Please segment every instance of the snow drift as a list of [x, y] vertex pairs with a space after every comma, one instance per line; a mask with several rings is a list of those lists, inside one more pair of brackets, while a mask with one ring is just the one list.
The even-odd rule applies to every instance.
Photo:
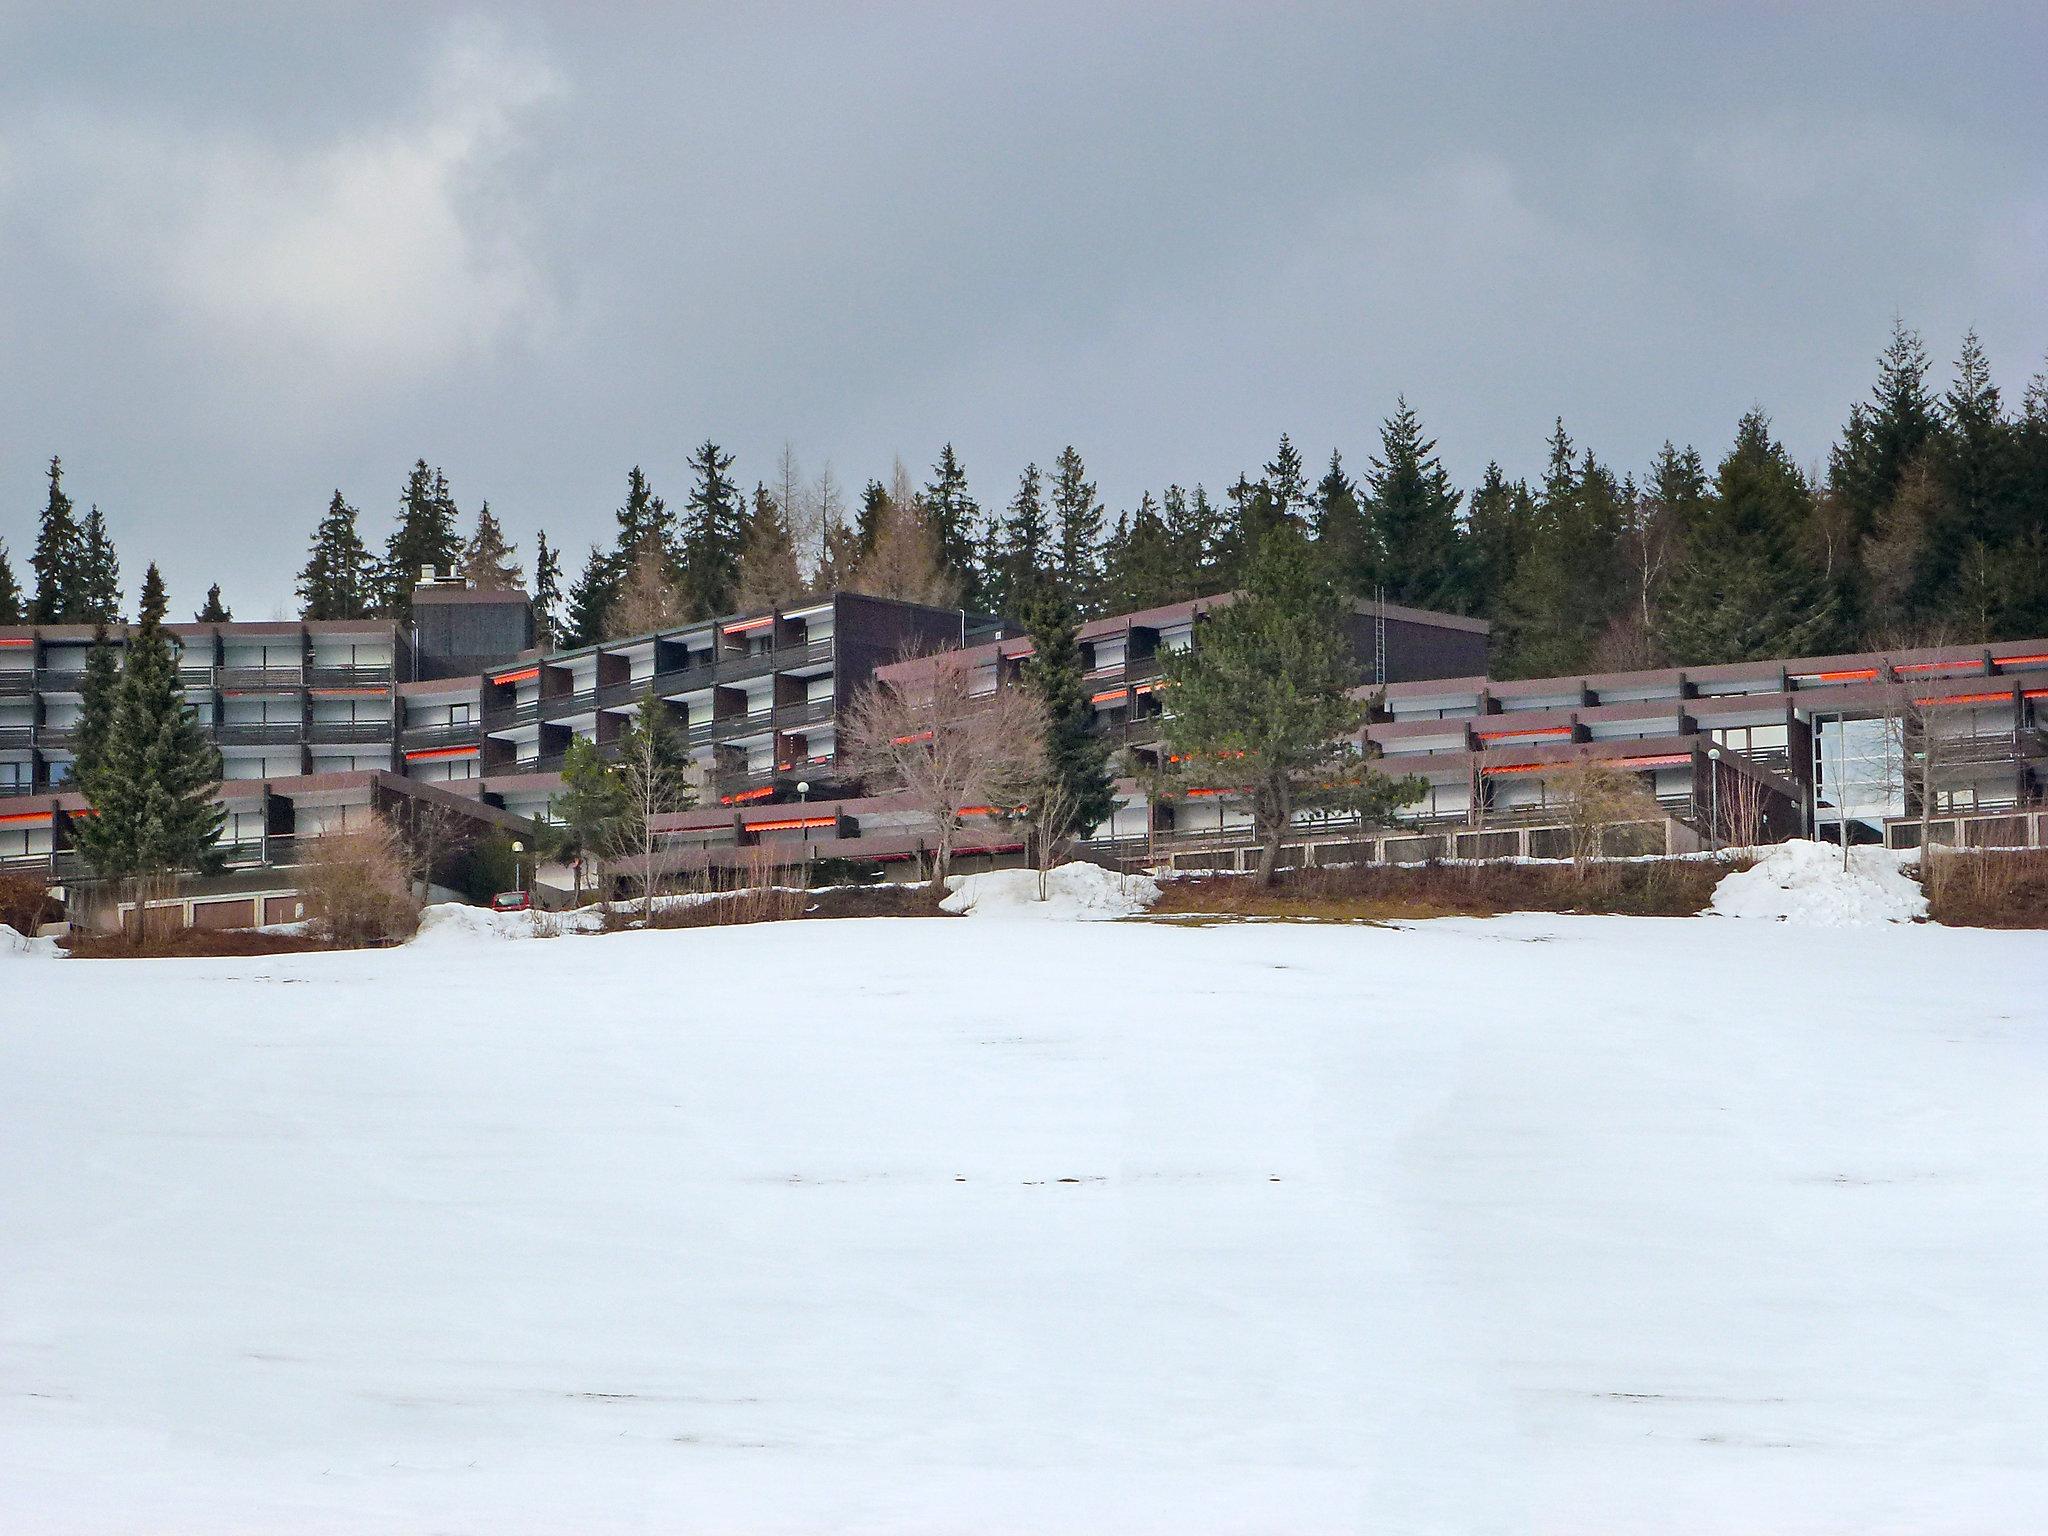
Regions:
[[1039, 871], [1028, 869], [1001, 870], [950, 878], [949, 893], [940, 903], [943, 911], [972, 917], [1069, 921], [1101, 921], [1136, 915], [1149, 909], [1159, 898], [1160, 888], [1149, 876], [1119, 874], [1085, 862], [1069, 862], [1047, 872], [1045, 899], [1040, 898]]
[[1725, 876], [1716, 887], [1709, 911], [1721, 916], [1766, 919], [1812, 926], [1842, 927], [1915, 921], [1926, 917], [1928, 904], [1923, 888], [1901, 868], [1913, 855], [1892, 850], [1851, 847], [1849, 867], [1844, 871], [1841, 847], [1809, 840], [1797, 840], [1772, 847], [1753, 867]]
[[11, 958], [56, 958], [62, 953], [55, 940], [24, 935], [7, 925], [0, 924], [0, 959]]

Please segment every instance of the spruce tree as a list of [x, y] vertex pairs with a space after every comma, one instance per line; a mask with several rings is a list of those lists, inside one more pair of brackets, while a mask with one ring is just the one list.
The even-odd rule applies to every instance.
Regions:
[[1467, 566], [1476, 612], [1492, 618], [1500, 612], [1504, 596], [1530, 540], [1535, 503], [1524, 481], [1508, 482], [1498, 463], [1490, 461], [1470, 499], [1467, 529]]
[[0, 539], [0, 625], [18, 625], [27, 622], [27, 603], [12, 566], [4, 539]]
[[543, 650], [554, 648], [563, 632], [563, 601], [559, 552], [549, 545], [543, 529], [537, 532], [532, 599], [538, 643]]
[[1834, 640], [1834, 605], [1800, 549], [1800, 534], [1811, 514], [1811, 491], [1803, 475], [1771, 433], [1769, 420], [1754, 409], [1741, 419], [1734, 444], [1716, 472], [1714, 494], [1696, 515], [1683, 561], [1674, 573], [1664, 598], [1658, 637], [1672, 660], [1681, 665], [1716, 664], [1811, 654]]
[[549, 801], [548, 818], [565, 829], [562, 853], [571, 862], [574, 898], [581, 904], [585, 863], [617, 850], [627, 814], [625, 789], [590, 739], [576, 734], [566, 746], [561, 773], [561, 791]]
[[79, 822], [77, 834], [85, 858], [102, 878], [131, 881], [137, 910], [144, 908], [146, 884], [204, 864], [217, 838], [226, 813], [214, 802], [221, 775], [221, 756], [203, 734], [182, 694], [172, 642], [162, 626], [166, 604], [162, 578], [153, 563], [144, 575], [139, 624], [129, 639], [102, 752], [79, 786], [96, 814]]
[[1850, 514], [1850, 536], [1857, 541], [1872, 534], [1880, 509], [1897, 494], [1908, 472], [1928, 450], [1937, 432], [1936, 404], [1927, 386], [1928, 358], [1919, 335], [1896, 320], [1891, 340], [1879, 361], [1879, 378], [1869, 403], [1853, 406], [1841, 439], [1831, 454], [1829, 479]]
[[995, 579], [988, 599], [994, 611], [1014, 615], [1025, 611], [1036, 601], [1051, 580], [1052, 555], [1041, 486], [1041, 474], [1035, 464], [1028, 464], [1022, 473], [1018, 488], [1008, 507], [995, 560]]
[[636, 465], [629, 471], [628, 496], [615, 513], [618, 530], [614, 549], [622, 569], [647, 539], [652, 538], [662, 552], [669, 581], [680, 589], [683, 583], [685, 557], [681, 532], [664, 499], [655, 493], [640, 466]]
[[1023, 617], [1034, 651], [1022, 668], [1023, 683], [1039, 698], [1045, 713], [1044, 776], [1058, 803], [1067, 809], [1067, 828], [1053, 830], [1084, 837], [1109, 818], [1116, 804], [1115, 782], [1109, 766], [1109, 744], [1093, 730], [1093, 712], [1078, 635], [1080, 620], [1072, 604], [1058, 593], [1046, 593]]
[[1388, 600], [1429, 609], [1464, 613], [1470, 605], [1470, 592], [1458, 519], [1461, 495], [1451, 486], [1446, 471], [1405, 397], [1397, 397], [1397, 412], [1382, 424], [1380, 455], [1372, 459], [1365, 487], [1375, 541], [1383, 555], [1379, 581]]
[[781, 506], [765, 485], [757, 484], [740, 561], [737, 606], [742, 612], [763, 608], [779, 608], [796, 601], [803, 594], [804, 584], [795, 551], [793, 537]]
[[1495, 629], [1498, 676], [1555, 676], [1582, 671], [1589, 665], [1598, 639], [1624, 607], [1627, 593], [1619, 558], [1619, 541], [1624, 518], [1621, 488], [1588, 451], [1580, 461], [1560, 419], [1552, 436], [1548, 468], [1530, 525], [1529, 540], [1505, 592]]
[[1420, 793], [1419, 781], [1392, 782], [1373, 770], [1351, 742], [1368, 714], [1366, 704], [1352, 696], [1360, 670], [1347, 633], [1345, 603], [1302, 531], [1285, 521], [1267, 533], [1245, 569], [1242, 589], [1231, 603], [1205, 617], [1192, 647], [1162, 657], [1173, 706], [1164, 723], [1165, 741], [1190, 783], [1231, 792], [1250, 810], [1260, 847], [1259, 880], [1271, 883], [1281, 842], [1297, 807], [1324, 805], [1351, 809], [1372, 819]]
[[594, 544], [589, 549], [583, 571], [569, 591], [565, 624], [558, 643], [567, 648], [587, 646], [608, 638], [608, 621], [625, 575], [618, 557]]
[[970, 608], [979, 607], [982, 597], [976, 575], [977, 557], [976, 542], [982, 523], [979, 505], [969, 492], [964, 470], [951, 443], [946, 443], [921, 497], [939, 543], [941, 558], [948, 570], [958, 578], [963, 590], [963, 603]]
[[475, 532], [463, 548], [456, 568], [470, 586], [483, 591], [515, 591], [523, 589], [523, 572], [515, 557], [516, 549], [506, 538], [487, 502], [480, 504]]
[[101, 512], [95, 503], [78, 529], [82, 564], [76, 575], [76, 606], [73, 622], [108, 624], [121, 622], [121, 599], [118, 557]]
[[747, 533], [747, 516], [742, 494], [728, 473], [735, 460], [707, 438], [688, 461], [696, 478], [688, 500], [682, 539], [687, 575], [687, 597], [697, 616], [714, 617], [734, 610], [737, 602], [740, 560]]
[[232, 621], [232, 613], [223, 600], [220, 584], [214, 582], [210, 587], [201, 608], [195, 613], [194, 621], [200, 623], [226, 623]]
[[888, 489], [880, 480], [871, 478], [862, 491], [860, 502], [855, 514], [853, 551], [856, 563], [870, 555], [879, 539], [888, 515], [890, 500]]
[[1226, 588], [1220, 576], [1221, 544], [1224, 533], [1221, 516], [1202, 485], [1198, 484], [1190, 495], [1177, 485], [1170, 485], [1164, 494], [1162, 512], [1173, 553], [1174, 601], [1217, 594]]
[[1305, 525], [1312, 514], [1313, 505], [1305, 473], [1304, 461], [1287, 434], [1282, 432], [1274, 459], [1265, 465], [1261, 483], [1267, 492], [1273, 517], [1291, 521], [1298, 526]]
[[457, 514], [443, 473], [418, 459], [403, 489], [399, 522], [388, 539], [381, 572], [381, 607], [383, 614], [403, 622], [410, 617], [412, 592], [424, 573], [452, 573], [461, 558], [462, 544], [457, 527]]
[[1329, 466], [1314, 492], [1314, 541], [1340, 591], [1352, 596], [1370, 595], [1378, 584], [1381, 563], [1372, 525], [1354, 483], [1344, 469], [1340, 454], [1333, 449]]
[[1166, 604], [1194, 594], [1182, 590], [1175, 548], [1159, 505], [1147, 491], [1133, 514], [1120, 514], [1116, 528], [1104, 547], [1104, 609], [1113, 612], [1128, 612]]
[[[2018, 484], [2018, 435], [2007, 420], [1982, 347], [1973, 329], [1964, 336], [1955, 382], [1940, 404], [1940, 431], [1929, 460], [1942, 492], [1915, 575], [1914, 594], [1920, 608], [1947, 616], [1973, 636], [1989, 638], [1982, 615], [1998, 606], [1990, 596], [2001, 552], [2025, 531], [2014, 493]], [[1965, 577], [1963, 555], [1975, 547], [1974, 575]], [[1957, 590], [1967, 580], [1978, 595], [1964, 600]]]
[[1097, 498], [1095, 485], [1087, 479], [1084, 462], [1076, 449], [1068, 444], [1056, 458], [1050, 494], [1054, 534], [1054, 576], [1068, 600], [1084, 615], [1097, 612], [1101, 574], [1101, 547], [1105, 510]]
[[48, 495], [40, 516], [38, 535], [30, 563], [36, 584], [31, 613], [31, 623], [47, 624], [76, 622], [83, 608], [78, 582], [84, 567], [84, 546], [72, 503], [63, 490], [61, 459], [52, 457], [47, 471]]
[[121, 650], [111, 643], [105, 625], [96, 626], [81, 682], [81, 708], [72, 734], [73, 780], [82, 784], [105, 765], [110, 728], [118, 698], [121, 676]]
[[307, 562], [298, 577], [297, 587], [304, 620], [349, 620], [366, 618], [378, 602], [379, 573], [360, 534], [357, 510], [346, 503], [337, 488], [315, 533]]

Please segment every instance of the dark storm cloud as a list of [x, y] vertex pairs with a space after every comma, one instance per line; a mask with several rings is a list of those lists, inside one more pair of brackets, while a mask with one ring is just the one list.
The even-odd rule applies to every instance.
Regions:
[[1466, 484], [1490, 456], [1532, 471], [1553, 415], [1620, 468], [1640, 468], [1666, 435], [1718, 450], [1742, 409], [1761, 402], [1809, 462], [1863, 390], [1894, 313], [1923, 328], [1939, 357], [1974, 323], [2015, 391], [2048, 346], [2048, 116], [2035, 78], [2048, 38], [2038, 7], [1209, 7], [915, 7], [821, 7], [146, 7], [6, 12], [0, 37], [0, 535], [24, 556], [47, 455], [64, 454], [75, 495], [107, 509], [131, 572], [158, 557], [185, 607], [215, 578], [248, 617], [282, 609], [310, 525], [337, 484], [382, 528], [413, 457], [444, 463], [466, 509], [485, 496], [524, 540], [538, 524], [572, 547], [605, 534], [626, 466], [639, 461], [678, 499], [688, 448], [710, 434], [764, 478], [782, 444], [854, 482], [957, 442], [983, 500], [1002, 500], [1023, 463], [1078, 443], [1114, 507], [1170, 479], [1224, 484], [1288, 430], [1314, 460], [1336, 445], [1361, 464], [1397, 391], [1407, 392]]

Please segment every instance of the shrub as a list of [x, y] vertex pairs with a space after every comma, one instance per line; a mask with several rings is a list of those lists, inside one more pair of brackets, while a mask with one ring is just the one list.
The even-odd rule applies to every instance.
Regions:
[[40, 878], [24, 874], [0, 873], [0, 924], [32, 937], [40, 926], [57, 921], [61, 915], [60, 907]]
[[336, 947], [356, 947], [410, 936], [418, 926], [418, 907], [412, 895], [405, 856], [394, 831], [382, 821], [359, 829], [319, 837], [312, 842], [310, 854], [300, 868], [300, 880], [313, 932]]

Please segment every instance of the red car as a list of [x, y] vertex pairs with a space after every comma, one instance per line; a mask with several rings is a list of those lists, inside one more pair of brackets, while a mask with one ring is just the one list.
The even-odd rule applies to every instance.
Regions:
[[531, 910], [531, 899], [529, 893], [515, 890], [498, 893], [492, 900], [492, 910], [500, 912], [514, 912]]

